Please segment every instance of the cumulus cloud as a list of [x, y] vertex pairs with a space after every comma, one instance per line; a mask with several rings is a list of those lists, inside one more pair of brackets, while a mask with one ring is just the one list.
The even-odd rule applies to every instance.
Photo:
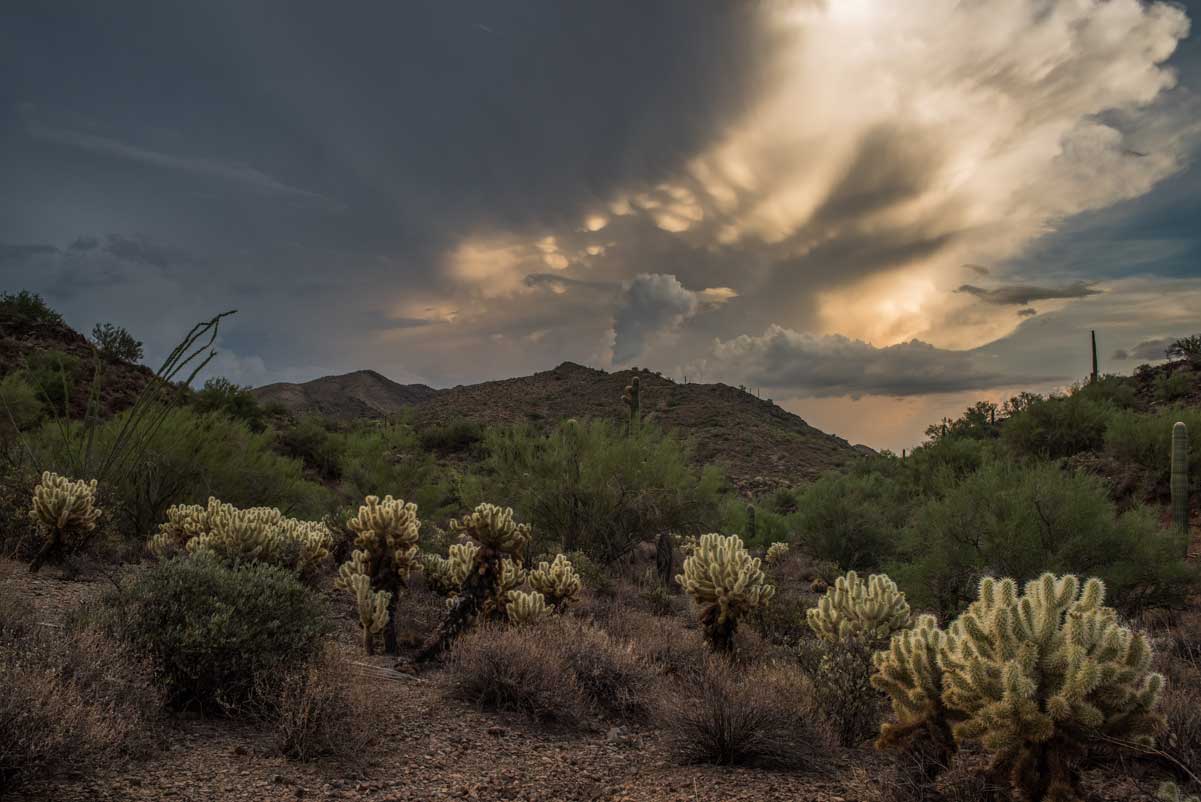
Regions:
[[1084, 297], [1101, 293], [1090, 282], [1079, 281], [1068, 285], [1054, 286], [1013, 285], [987, 289], [968, 284], [962, 285], [956, 289], [956, 293], [964, 293], [975, 296], [986, 303], [998, 305], [1014, 305], [1025, 306], [1034, 301], [1057, 299], [1071, 299]]
[[622, 285], [622, 293], [614, 314], [613, 323], [614, 340], [613, 361], [617, 364], [624, 364], [642, 354], [651, 338], [659, 334], [671, 332], [706, 306], [717, 306], [736, 296], [736, 292], [726, 287], [708, 289], [698, 292], [687, 289], [673, 274], [643, 274], [636, 276]]
[[[881, 347], [839, 335], [818, 335], [799, 332], [773, 324], [760, 336], [744, 335], [715, 343], [709, 372], [716, 368], [722, 376], [733, 375], [745, 383], [780, 391], [791, 397], [859, 396], [864, 395], [908, 396], [1006, 386], [1014, 383], [1016, 376], [984, 367], [984, 361], [976, 352], [947, 350], [917, 340]], [[1027, 376], [1017, 380], [1046, 381], [1048, 377]]]

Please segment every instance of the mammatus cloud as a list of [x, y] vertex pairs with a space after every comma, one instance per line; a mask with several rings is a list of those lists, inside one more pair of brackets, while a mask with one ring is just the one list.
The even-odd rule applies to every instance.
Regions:
[[614, 312], [613, 325], [614, 339], [613, 360], [615, 364], [624, 364], [642, 354], [649, 340], [654, 336], [673, 331], [707, 305], [720, 305], [736, 295], [729, 287], [713, 288], [698, 292], [686, 289], [673, 274], [638, 274], [623, 284], [621, 297]]
[[[723, 376], [734, 376], [745, 383], [771, 389], [789, 397], [813, 397], [881, 395], [898, 397], [983, 389], [1012, 385], [1016, 379], [1013, 375], [984, 367], [985, 360], [975, 352], [942, 349], [917, 340], [881, 347], [839, 335], [812, 335], [771, 324], [762, 336], [742, 336], [715, 343], [711, 362], [706, 367], [709, 374], [716, 370]], [[1048, 377], [1025, 376], [1018, 381], [1047, 381]]]
[[989, 304], [1026, 306], [1034, 301], [1057, 299], [1069, 299], [1080, 298], [1101, 293], [1091, 283], [1079, 281], [1068, 285], [1054, 286], [1015, 285], [987, 289], [968, 284], [961, 285], [954, 292], [972, 295]]

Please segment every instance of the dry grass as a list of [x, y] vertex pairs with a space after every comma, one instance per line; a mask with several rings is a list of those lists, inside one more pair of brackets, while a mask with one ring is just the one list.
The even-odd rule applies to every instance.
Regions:
[[308, 664], [286, 674], [281, 681], [272, 683], [263, 700], [265, 716], [274, 732], [279, 750], [287, 757], [302, 761], [328, 756], [353, 762], [362, 758], [380, 731], [383, 712], [373, 703], [372, 690], [368, 682], [354, 671], [348, 660], [333, 647], [329, 647]]
[[666, 676], [696, 673], [702, 669], [709, 653], [699, 630], [687, 628], [680, 619], [657, 616], [643, 612], [615, 607], [609, 611], [609, 615], [598, 622], [615, 640], [629, 643], [634, 653]]
[[593, 706], [609, 717], [631, 720], [643, 720], [649, 712], [648, 700], [656, 679], [653, 668], [636, 654], [632, 644], [619, 642], [604, 631], [588, 624], [560, 618], [547, 623], [545, 631], [533, 636], [549, 639], [574, 676], [576, 685]]
[[584, 695], [560, 649], [537, 628], [513, 628], [497, 625], [484, 625], [462, 635], [452, 648], [447, 663], [453, 681], [449, 691], [451, 696], [471, 703], [483, 709], [518, 713], [536, 721], [578, 726], [586, 718], [587, 706]]
[[658, 708], [659, 723], [674, 754], [680, 762], [777, 768], [812, 769], [823, 763], [822, 756], [831, 746], [829, 733], [821, 725], [814, 703], [812, 684], [795, 667], [779, 664], [744, 670], [733, 667], [720, 657], [708, 659], [703, 671], [693, 676], [680, 678]]
[[152, 672], [148, 664], [133, 658], [126, 649], [92, 628], [67, 629], [32, 626], [28, 607], [6, 593], [0, 599], [0, 735], [0, 797], [31, 780], [64, 768], [83, 773], [119, 758], [145, 752], [154, 744], [155, 723], [164, 700], [152, 683]]

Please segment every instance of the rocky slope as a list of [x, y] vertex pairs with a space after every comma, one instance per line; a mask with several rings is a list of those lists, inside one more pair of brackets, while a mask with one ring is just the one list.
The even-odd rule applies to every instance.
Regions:
[[252, 392], [262, 404], [279, 404], [293, 414], [307, 414], [314, 413], [338, 420], [350, 420], [360, 418], [385, 418], [396, 414], [406, 407], [433, 397], [439, 391], [422, 384], [401, 385], [371, 370], [362, 370], [346, 374], [324, 377], [304, 383], [277, 383], [257, 388]]

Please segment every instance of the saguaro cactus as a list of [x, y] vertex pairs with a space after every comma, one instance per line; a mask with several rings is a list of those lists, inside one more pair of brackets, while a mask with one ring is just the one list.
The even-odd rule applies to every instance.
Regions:
[[677, 576], [676, 580], [702, 608], [701, 620], [707, 641], [715, 651], [726, 652], [731, 651], [739, 617], [749, 610], [768, 604], [775, 593], [775, 587], [767, 583], [758, 558], [752, 558], [737, 535], [723, 536], [712, 532], [701, 537], [694, 553], [684, 561], [683, 574]]
[[625, 387], [622, 399], [629, 409], [629, 420], [628, 429], [631, 433], [637, 428], [640, 416], [640, 378], [636, 376], [632, 378], [630, 384]]
[[757, 515], [755, 506], [752, 504], [746, 504], [746, 510], [747, 522], [746, 533], [749, 541], [754, 542], [757, 535]]
[[75, 481], [46, 470], [33, 491], [30, 517], [43, 539], [43, 544], [29, 566], [30, 573], [36, 573], [46, 561], [60, 558], [65, 551], [79, 549], [95, 529], [102, 512], [95, 504], [97, 481]]
[[656, 572], [660, 581], [664, 587], [670, 587], [671, 580], [674, 573], [675, 561], [675, 549], [673, 537], [669, 532], [664, 531], [659, 534], [656, 544]]
[[1091, 354], [1092, 360], [1091, 364], [1090, 383], [1094, 383], [1098, 381], [1099, 375], [1099, 371], [1096, 336], [1095, 330], [1090, 332], [1091, 338]]
[[1173, 527], [1187, 535], [1188, 530], [1189, 510], [1188, 489], [1189, 491], [1188, 468], [1189, 457], [1188, 452], [1189, 445], [1187, 428], [1185, 422], [1176, 422], [1173, 427], [1171, 445], [1171, 473], [1170, 482], [1172, 519]]

